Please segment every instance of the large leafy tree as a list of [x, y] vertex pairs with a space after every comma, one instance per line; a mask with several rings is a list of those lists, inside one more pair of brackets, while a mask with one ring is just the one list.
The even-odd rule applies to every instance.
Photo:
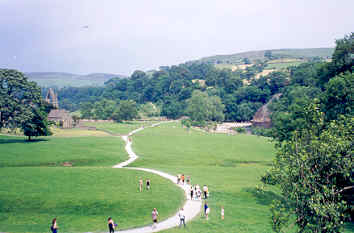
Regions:
[[277, 232], [283, 232], [282, 228], [295, 214], [295, 222], [298, 228], [298, 232], [339, 232], [347, 216], [347, 212], [350, 208], [348, 204], [343, 197], [349, 191], [354, 188], [354, 186], [350, 185], [353, 181], [352, 173], [353, 161], [353, 119], [350, 117], [342, 117], [338, 120], [330, 122], [327, 127], [323, 113], [319, 111], [318, 105], [312, 104], [305, 109], [304, 117], [303, 129], [295, 131], [293, 135], [289, 140], [285, 140], [278, 145], [278, 152], [272, 170], [262, 179], [267, 183], [276, 183], [280, 186], [284, 202], [277, 201], [273, 204], [272, 215], [273, 229]]
[[186, 114], [190, 117], [191, 121], [198, 125], [204, 125], [206, 121], [224, 121], [224, 116], [223, 112], [225, 107], [221, 102], [220, 98], [216, 96], [208, 96], [207, 92], [203, 92], [196, 90], [198, 91], [194, 91], [191, 98], [187, 100]]
[[33, 82], [28, 81], [26, 77], [19, 71], [7, 69], [0, 69], [0, 128], [11, 128], [9, 129], [21, 128], [29, 138], [32, 136], [44, 136], [50, 133], [47, 127], [48, 125], [46, 118], [46, 107], [41, 98], [40, 88]]
[[122, 100], [119, 104], [116, 110], [112, 115], [112, 119], [118, 122], [120, 122], [124, 120], [131, 120], [138, 117], [138, 111], [137, 106], [135, 102], [130, 100]]

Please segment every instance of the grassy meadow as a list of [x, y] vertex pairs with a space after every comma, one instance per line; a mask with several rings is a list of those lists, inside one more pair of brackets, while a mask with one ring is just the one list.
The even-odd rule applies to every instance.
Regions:
[[[107, 229], [107, 219], [110, 215], [119, 225], [119, 229], [151, 224], [151, 212], [154, 207], [158, 209], [161, 218], [166, 218], [174, 214], [182, 203], [183, 199], [183, 192], [170, 182], [158, 176], [143, 172], [125, 169], [83, 168], [64, 168], [60, 167], [50, 168], [18, 167], [20, 168], [0, 168], [1, 185], [0, 194], [0, 232], [49, 232], [50, 220], [56, 216], [61, 232], [92, 232], [103, 231]], [[139, 193], [138, 188], [138, 178], [150, 178], [152, 183], [152, 189]], [[171, 198], [172, 192], [175, 198]]]
[[143, 126], [148, 126], [152, 124], [159, 122], [157, 121], [129, 121], [120, 123], [108, 122], [84, 122], [83, 125], [85, 126], [96, 127], [97, 130], [101, 130], [117, 135], [124, 135], [129, 133], [134, 130]]
[[[272, 232], [270, 205], [274, 199], [280, 199], [279, 190], [272, 186], [263, 186], [259, 179], [269, 167], [275, 155], [275, 151], [272, 142], [268, 138], [250, 135], [238, 134], [233, 136], [222, 134], [210, 134], [199, 131], [183, 129], [179, 123], [168, 123], [155, 128], [149, 128], [134, 135], [133, 148], [140, 157], [132, 166], [148, 167], [162, 170], [175, 175], [183, 173], [187, 176], [191, 176], [192, 184], [209, 185], [210, 196], [207, 201], [211, 210], [208, 221], [202, 214], [193, 221], [187, 224], [187, 229], [174, 228], [163, 232], [170, 233], [184, 232], [197, 233], [207, 232], [228, 233], [233, 232], [264, 233]], [[344, 233], [354, 232], [353, 224], [347, 224]], [[288, 229], [282, 229], [287, 233], [296, 232], [294, 226], [290, 225]], [[220, 210], [223, 205], [225, 210], [225, 219], [221, 220]]]
[[[256, 187], [261, 184], [259, 180], [264, 171], [269, 168], [275, 152], [272, 144], [267, 138], [241, 134], [233, 136], [222, 134], [209, 134], [193, 130], [183, 129], [179, 123], [162, 124], [156, 128], [150, 128], [135, 134], [133, 148], [140, 157], [132, 166], [137, 166], [155, 168], [174, 174], [183, 173], [191, 176], [192, 184], [208, 185], [210, 193], [209, 205], [211, 209], [210, 219], [207, 221], [201, 216], [187, 226], [184, 232], [218, 232], [222, 233], [239, 232], [271, 232], [270, 215], [269, 207], [273, 199], [279, 198], [275, 190], [267, 188], [265, 192], [258, 192]], [[225, 209], [225, 221], [220, 221], [220, 209], [223, 205]], [[178, 232], [180, 229], [173, 229], [166, 232]]]
[[27, 166], [62, 166], [64, 162], [68, 162], [72, 164], [72, 166], [111, 166], [127, 159], [129, 157], [124, 150], [124, 142], [117, 137], [75, 137], [71, 138], [67, 137], [43, 137], [29, 141], [25, 141], [25, 137], [3, 136], [0, 135], [0, 149], [1, 153], [0, 162], [0, 167]]
[[[0, 135], [0, 232], [49, 232], [50, 220], [57, 216], [60, 232], [101, 232], [107, 229], [107, 219], [110, 215], [119, 225], [119, 229], [146, 225], [151, 223], [151, 212], [154, 207], [158, 208], [161, 220], [174, 214], [182, 204], [184, 196], [181, 190], [169, 181], [158, 176], [146, 172], [123, 169], [114, 169], [110, 167], [127, 159], [123, 141], [119, 137], [79, 136], [75, 131], [70, 138], [69, 129], [64, 137], [41, 137], [31, 142], [27, 142], [24, 137]], [[152, 185], [152, 190], [140, 193], [138, 189], [138, 182], [140, 178], [145, 179], [150, 178]], [[72, 167], [65, 167], [63, 163], [70, 163]]]

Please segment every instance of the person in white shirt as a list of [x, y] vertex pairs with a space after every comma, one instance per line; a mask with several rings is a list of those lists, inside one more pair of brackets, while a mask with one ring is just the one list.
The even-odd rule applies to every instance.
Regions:
[[185, 228], [186, 227], [185, 220], [185, 215], [184, 210], [182, 207], [179, 212], [180, 223], [179, 226], [180, 228], [182, 226], [182, 222]]
[[156, 227], [158, 220], [158, 215], [159, 215], [157, 210], [155, 207], [152, 212], [152, 217], [153, 223], [152, 228], [156, 228]]

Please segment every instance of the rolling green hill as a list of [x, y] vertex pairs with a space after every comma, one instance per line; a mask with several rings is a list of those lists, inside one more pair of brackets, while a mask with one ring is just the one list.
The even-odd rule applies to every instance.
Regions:
[[59, 87], [70, 86], [74, 87], [87, 86], [102, 86], [107, 81], [112, 78], [124, 78], [127, 76], [113, 74], [103, 73], [93, 73], [85, 75], [81, 75], [69, 73], [57, 72], [30, 72], [25, 74], [29, 79], [29, 80], [37, 82], [39, 86], [46, 87], [50, 87], [54, 86]]
[[264, 53], [267, 51], [271, 51], [272, 55], [276, 58], [281, 59], [285, 58], [296, 59], [308, 59], [316, 57], [320, 57], [326, 59], [331, 57], [334, 50], [334, 48], [309, 48], [305, 49], [284, 49], [266, 50], [252, 51], [233, 54], [225, 55], [218, 55], [202, 58], [198, 60], [191, 62], [196, 62], [214, 64], [243, 64], [243, 59], [247, 58], [253, 61], [258, 60], [265, 61]]

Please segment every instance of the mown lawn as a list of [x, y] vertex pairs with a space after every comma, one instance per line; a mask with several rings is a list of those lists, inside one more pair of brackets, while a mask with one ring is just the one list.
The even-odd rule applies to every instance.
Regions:
[[[119, 229], [142, 226], [151, 223], [151, 212], [154, 207], [158, 208], [162, 220], [174, 214], [182, 204], [184, 196], [181, 190], [169, 181], [158, 176], [146, 172], [111, 168], [115, 164], [127, 159], [123, 141], [118, 137], [44, 137], [31, 142], [25, 142], [24, 137], [8, 136], [0, 136], [0, 232], [49, 232], [50, 220], [57, 216], [60, 232], [101, 232], [107, 229], [107, 219], [110, 215], [119, 225]], [[138, 181], [141, 177], [145, 181], [148, 177], [152, 183], [152, 190], [139, 193], [138, 188]], [[64, 162], [72, 163], [72, 167], [64, 167]]]
[[75, 137], [71, 138], [67, 137], [42, 137], [35, 139], [32, 141], [26, 141], [24, 137], [6, 136], [0, 135], [0, 167], [19, 166], [62, 166], [64, 162], [68, 162], [72, 164], [72, 166], [111, 166], [127, 159], [129, 157], [124, 150], [124, 142], [117, 137]]
[[[212, 232], [222, 233], [239, 232], [259, 233], [272, 232], [270, 205], [274, 199], [280, 199], [279, 192], [275, 187], [267, 186], [262, 190], [258, 188], [263, 186], [260, 181], [261, 176], [268, 169], [275, 155], [275, 150], [269, 138], [240, 134], [232, 136], [221, 134], [209, 134], [198, 131], [183, 129], [179, 123], [162, 124], [155, 128], [147, 129], [136, 134], [133, 139], [133, 148], [140, 157], [132, 166], [137, 166], [155, 168], [174, 174], [183, 173], [191, 176], [192, 184], [208, 185], [210, 192], [208, 203], [211, 210], [208, 222], [203, 216], [198, 216], [195, 220], [188, 224], [186, 229], [175, 228], [164, 232], [172, 233], [183, 232], [197, 233]], [[225, 220], [221, 221], [220, 210], [223, 205], [225, 209]], [[349, 224], [344, 232], [353, 232], [353, 226]], [[295, 232], [294, 225], [287, 229], [283, 232]]]
[[[147, 129], [136, 134], [133, 139], [134, 150], [142, 157], [131, 166], [149, 167], [159, 169], [174, 174], [183, 173], [191, 176], [192, 184], [208, 185], [210, 192], [209, 204], [211, 209], [210, 219], [207, 221], [201, 216], [189, 224], [185, 232], [223, 232], [227, 233], [234, 232], [271, 232], [270, 215], [269, 207], [273, 199], [280, 198], [274, 189], [269, 189], [262, 193], [257, 191], [256, 186], [262, 184], [259, 180], [264, 171], [269, 168], [275, 152], [272, 144], [267, 138], [248, 135], [240, 135], [230, 136], [222, 134], [209, 134], [192, 130], [183, 129], [177, 122], [170, 124], [164, 124], [156, 128]], [[220, 209], [223, 205], [225, 209], [225, 221], [220, 221]], [[179, 232], [178, 228], [166, 232]]]
[[96, 129], [101, 130], [114, 134], [124, 135], [129, 133], [134, 130], [143, 126], [148, 126], [158, 122], [159, 121], [128, 121], [126, 122], [119, 123], [109, 122], [84, 122], [83, 125], [86, 126], [96, 127]]
[[[48, 232], [51, 219], [57, 216], [60, 232], [93, 232], [106, 230], [106, 220], [110, 216], [119, 223], [119, 229], [149, 224], [151, 221], [151, 211], [156, 206], [162, 219], [174, 214], [182, 203], [183, 197], [182, 191], [170, 182], [158, 176], [144, 172], [125, 169], [83, 168], [22, 168], [0, 168], [1, 183], [0, 196], [0, 232]], [[144, 179], [150, 177], [152, 184], [152, 190], [140, 193], [138, 189], [138, 181], [140, 177]], [[170, 198], [172, 193], [175, 198]]]

